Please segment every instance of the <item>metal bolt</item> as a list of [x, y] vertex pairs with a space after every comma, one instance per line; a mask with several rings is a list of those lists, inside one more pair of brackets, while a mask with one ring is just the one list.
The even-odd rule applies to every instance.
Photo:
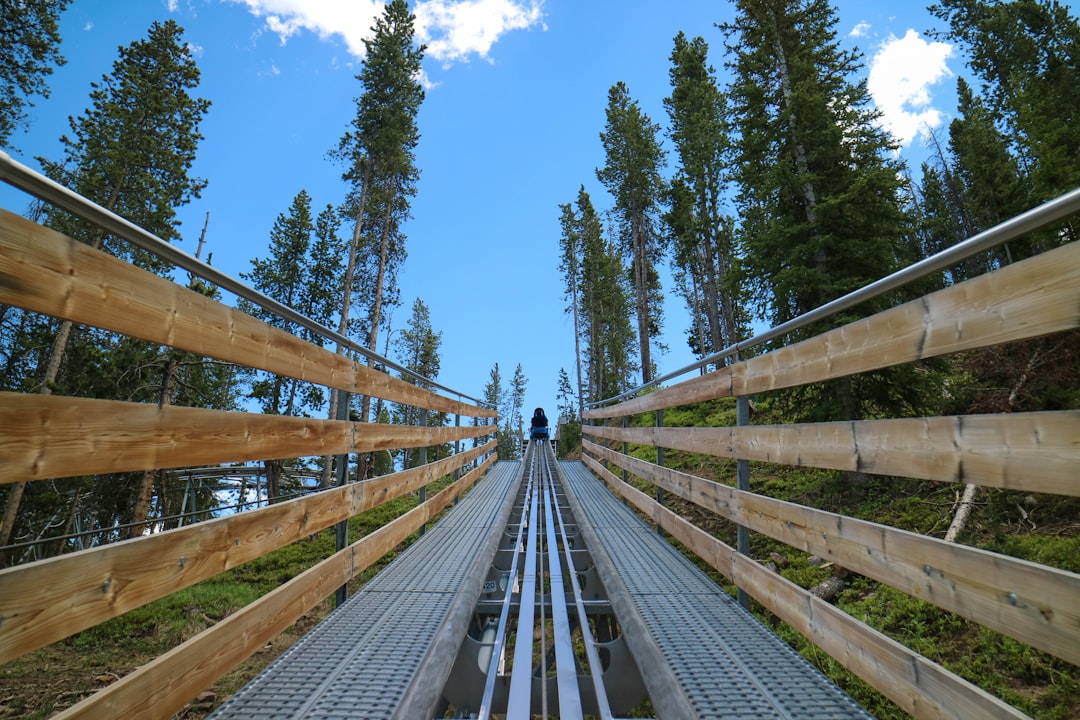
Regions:
[[181, 556], [179, 563], [179, 566], [182, 570], [186, 565], [186, 556]]
[[102, 590], [103, 594], [108, 592], [111, 583], [110, 579], [106, 579], [103, 583], [102, 586]]
[[930, 565], [926, 564], [923, 569], [925, 574], [929, 576], [930, 574], [931, 576], [932, 569]]
[[1010, 605], [1017, 606], [1019, 603], [1019, 598], [1015, 592], [1010, 592], [1007, 596], [1007, 600]]

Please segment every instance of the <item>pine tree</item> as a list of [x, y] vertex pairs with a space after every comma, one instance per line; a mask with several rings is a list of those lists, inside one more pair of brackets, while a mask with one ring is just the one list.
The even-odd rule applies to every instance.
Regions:
[[626, 388], [636, 367], [633, 361], [635, 354], [634, 330], [631, 324], [632, 306], [626, 273], [618, 250], [604, 239], [602, 225], [589, 195], [582, 186], [574, 206], [563, 206], [564, 240], [572, 239], [575, 246], [579, 311], [578, 343], [578, 361], [583, 369], [584, 379], [579, 382], [578, 400], [580, 417], [586, 398], [595, 401], [619, 394]]
[[[410, 14], [405, 0], [390, 0], [373, 29], [373, 38], [364, 40], [366, 53], [360, 74], [356, 76], [364, 89], [357, 99], [357, 114], [332, 155], [346, 165], [342, 178], [352, 186], [345, 206], [354, 226], [349, 250], [339, 331], [346, 334], [353, 292], [358, 292], [367, 317], [362, 340], [370, 350], [375, 351], [387, 304], [396, 299], [396, 274], [406, 255], [401, 225], [409, 216], [409, 198], [415, 195], [419, 172], [415, 165], [415, 149], [419, 140], [416, 118], [425, 93], [418, 80], [424, 46], [415, 44], [414, 16]], [[366, 420], [370, 413], [370, 397], [364, 397], [361, 415]]]
[[0, 10], [0, 103], [0, 146], [6, 145], [15, 131], [27, 123], [26, 108], [33, 105], [34, 96], [49, 97], [49, 89], [46, 78], [53, 72], [55, 66], [65, 65], [65, 59], [60, 53], [59, 17], [66, 8], [69, 0], [22, 0], [18, 2], [5, 2]]
[[490, 378], [484, 389], [483, 398], [486, 405], [495, 409], [499, 413], [495, 423], [499, 423], [497, 430], [497, 451], [500, 459], [511, 459], [518, 456], [518, 445], [506, 410], [507, 392], [503, 385], [499, 364], [495, 363], [490, 372]]
[[514, 375], [511, 382], [510, 391], [510, 409], [511, 427], [521, 428], [522, 422], [522, 417], [521, 413], [523, 406], [527, 383], [527, 379], [525, 378], [522, 365], [519, 363], [516, 367]]
[[[442, 333], [433, 330], [428, 307], [418, 298], [413, 302], [412, 313], [406, 327], [394, 341], [395, 348], [403, 366], [414, 373], [433, 380], [438, 377], [441, 363], [439, 351], [442, 341]], [[430, 411], [399, 404], [394, 412], [396, 423], [437, 427], [445, 425], [447, 418], [445, 413]], [[416, 466], [419, 456], [419, 449], [402, 450], [406, 467]], [[429, 456], [429, 461], [449, 452], [447, 447], [434, 448], [434, 457]], [[419, 382], [412, 375], [401, 375], [405, 381], [415, 384]]]
[[[951, 122], [949, 132], [950, 138], [949, 145], [954, 161], [953, 171], [959, 184], [964, 216], [968, 224], [969, 235], [973, 235], [1021, 213], [1032, 205], [1030, 193], [1015, 157], [1009, 152], [1007, 140], [998, 130], [987, 107], [973, 93], [966, 82], [961, 77], [958, 81], [958, 111], [960, 116]], [[1009, 262], [1010, 246], [1027, 245], [1031, 240], [1021, 240], [995, 249], [989, 253], [986, 272]], [[1030, 256], [1032, 250], [1025, 246], [1020, 257]]]
[[[122, 48], [111, 73], [92, 85], [91, 108], [69, 123], [74, 137], [62, 136], [65, 158], [58, 162], [39, 159], [47, 176], [168, 241], [180, 239], [176, 209], [197, 196], [206, 182], [188, 175], [201, 137], [197, 128], [210, 103], [189, 93], [198, 86], [200, 73], [183, 38], [183, 30], [172, 20], [151, 25], [146, 39]], [[116, 387], [132, 377], [127, 370], [158, 356], [158, 351], [132, 338], [117, 340], [100, 331], [78, 330], [68, 321], [57, 324], [48, 360], [38, 371], [39, 387], [44, 395], [67, 388], [86, 396], [116, 396]], [[145, 251], [134, 250], [92, 226], [58, 210], [50, 210], [46, 218], [51, 228], [156, 272], [166, 272], [168, 266]], [[8, 543], [25, 484], [17, 482], [9, 491], [3, 520], [0, 524], [0, 545]], [[116, 482], [104, 484], [99, 494], [107, 500], [102, 513], [132, 502]], [[111, 518], [101, 518], [104, 525], [112, 524]]]
[[1080, 25], [1067, 6], [1055, 0], [1014, 0], [1007, 2], [980, 0], [941, 0], [929, 10], [948, 24], [949, 30], [936, 35], [960, 42], [968, 51], [969, 65], [983, 85], [981, 92], [996, 123], [1000, 123], [1029, 179], [1034, 203], [1042, 202], [1080, 186], [1080, 167], [1075, 160], [1080, 154], [1080, 126], [1076, 121], [1080, 107]]
[[[237, 366], [175, 349], [171, 348], [157, 351], [156, 356], [152, 355], [137, 369], [140, 375], [148, 376], [144, 384], [157, 394], [156, 402], [161, 407], [178, 405], [230, 410], [235, 410], [238, 405], [235, 389], [238, 370]], [[130, 519], [131, 525], [128, 536], [135, 537], [144, 534], [154, 497], [154, 488], [159, 487], [158, 504], [164, 514], [166, 473], [156, 470], [148, 470], [140, 473], [136, 483], [134, 507]], [[221, 294], [217, 287], [189, 273], [187, 288], [207, 297], [219, 300]], [[209, 212], [207, 214], [196, 254], [197, 258], [201, 257], [209, 224]], [[155, 381], [153, 374], [158, 374], [160, 379]]]
[[[777, 325], [888, 274], [896, 268], [906, 221], [900, 196], [900, 167], [892, 156], [895, 146], [878, 126], [878, 114], [870, 108], [865, 83], [850, 80], [860, 68], [858, 54], [843, 50], [836, 41], [836, 13], [826, 0], [738, 0], [735, 23], [724, 26], [736, 76], [729, 95], [738, 136], [735, 170], [748, 277], [759, 308]], [[897, 402], [873, 389], [885, 387], [875, 379], [848, 379], [787, 395], [807, 418], [856, 419], [865, 416], [874, 402]], [[874, 302], [859, 308], [860, 313], [873, 312]]]
[[702, 356], [737, 342], [746, 332], [736, 276], [738, 251], [735, 245], [734, 222], [720, 211], [726, 184], [724, 167], [730, 141], [725, 100], [716, 83], [714, 70], [708, 63], [708, 46], [701, 36], [689, 41], [681, 31], [676, 37], [669, 73], [673, 94], [664, 101], [671, 123], [669, 134], [675, 145], [679, 160], [679, 168], [670, 192], [670, 212], [665, 216], [675, 242], [674, 258], [677, 276], [693, 320], [691, 345]]
[[[341, 223], [333, 206], [327, 205], [312, 223], [310, 195], [302, 189], [294, 198], [287, 213], [279, 214], [270, 233], [270, 257], [252, 260], [252, 271], [240, 274], [260, 291], [320, 324], [329, 325], [341, 294], [341, 241], [336, 234]], [[251, 381], [249, 397], [258, 401], [264, 413], [287, 415], [305, 415], [326, 406], [324, 390], [318, 385], [267, 373], [256, 373]], [[247, 303], [241, 302], [242, 309], [266, 322], [321, 346], [327, 342], [323, 336]], [[287, 461], [277, 459], [267, 461], [268, 493], [275, 498], [280, 490], [280, 480]]]
[[559, 414], [558, 425], [558, 450], [560, 457], [565, 457], [580, 444], [581, 432], [581, 419], [578, 413], [579, 401], [571, 384], [568, 374], [564, 368], [560, 368], [558, 379], [557, 406]]
[[[563, 274], [565, 285], [564, 298], [570, 302], [565, 311], [572, 316], [573, 321], [575, 366], [579, 403], [582, 397], [583, 381], [581, 355], [581, 277], [582, 230], [579, 226], [579, 216], [575, 214], [571, 203], [560, 205], [560, 222], [562, 233], [560, 240], [561, 255], [559, 269]], [[582, 185], [579, 190], [579, 207], [586, 188]], [[579, 415], [583, 413], [583, 408], [579, 407]]]
[[589, 401], [594, 402], [620, 394], [630, 387], [632, 377], [638, 366], [635, 362], [635, 334], [631, 319], [633, 315], [633, 297], [621, 255], [613, 243], [597, 235], [587, 246], [583, 263], [583, 274], [591, 280], [585, 290], [585, 304], [588, 320], [586, 331], [588, 338]]
[[665, 163], [664, 152], [657, 137], [660, 127], [653, 123], [630, 96], [627, 86], [620, 81], [609, 90], [605, 130], [600, 137], [605, 151], [606, 165], [597, 169], [597, 176], [613, 196], [618, 219], [620, 249], [629, 258], [637, 324], [638, 350], [643, 383], [650, 382], [655, 371], [651, 352], [652, 340], [660, 335], [662, 323], [662, 297], [656, 265], [663, 260], [665, 249], [662, 235], [658, 228], [658, 215], [666, 186], [660, 172]]
[[[269, 257], [251, 260], [252, 270], [241, 274], [255, 289], [285, 305], [307, 316], [313, 309], [310, 304], [312, 287], [320, 283], [321, 278], [312, 274], [312, 237], [315, 227], [311, 214], [311, 198], [305, 190], [301, 190], [294, 198], [288, 211], [278, 215], [270, 232]], [[260, 372], [252, 382], [250, 397], [259, 403], [263, 412], [268, 414], [294, 416], [321, 405], [322, 394], [316, 386], [292, 378]], [[273, 313], [242, 301], [241, 309], [271, 325], [293, 334], [298, 334], [298, 325]]]

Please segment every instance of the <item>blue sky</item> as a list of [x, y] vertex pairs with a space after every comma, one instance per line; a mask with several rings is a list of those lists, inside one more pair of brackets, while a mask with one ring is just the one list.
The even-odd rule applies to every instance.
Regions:
[[[573, 341], [558, 270], [559, 204], [574, 200], [583, 183], [601, 211], [612, 204], [594, 170], [604, 162], [600, 141], [608, 88], [621, 79], [653, 121], [668, 126], [661, 100], [671, 92], [667, 74], [674, 35], [704, 36], [723, 79], [722, 34], [713, 25], [734, 17], [730, 2], [699, 0], [427, 0], [412, 4], [429, 51], [423, 67], [428, 91], [417, 122], [422, 135], [416, 158], [422, 174], [406, 233], [409, 257], [399, 277], [402, 305], [393, 312], [392, 329], [403, 327], [417, 296], [429, 306], [434, 329], [443, 332], [441, 383], [478, 397], [497, 361], [507, 382], [520, 362], [528, 379], [525, 409], [544, 405], [553, 416], [559, 367], [573, 374]], [[175, 19], [184, 29], [203, 75], [199, 94], [211, 101], [194, 172], [210, 182], [201, 199], [182, 209], [184, 249], [193, 254], [206, 212], [211, 213], [206, 246], [214, 265], [234, 276], [250, 268], [250, 258], [266, 256], [270, 227], [302, 188], [312, 196], [314, 212], [345, 197], [339, 168], [326, 158], [353, 116], [362, 41], [382, 5], [371, 0], [74, 0], [62, 18], [62, 51], [69, 61], [50, 78], [51, 96], [30, 108], [31, 130], [14, 134], [8, 153], [36, 169], [35, 155], [59, 160], [68, 116], [80, 116], [89, 105], [90, 83], [110, 72], [119, 47], [144, 37], [153, 20]], [[925, 31], [941, 25], [916, 1], [840, 0], [838, 34], [863, 52], [875, 100], [914, 171], [927, 152], [919, 129], [945, 127], [955, 111], [955, 74], [964, 72], [959, 50], [931, 42]], [[688, 315], [667, 278], [665, 328], [669, 353], [655, 358], [662, 374], [694, 361], [682, 338]], [[8, 187], [0, 187], [0, 207], [23, 213], [28, 199]]]

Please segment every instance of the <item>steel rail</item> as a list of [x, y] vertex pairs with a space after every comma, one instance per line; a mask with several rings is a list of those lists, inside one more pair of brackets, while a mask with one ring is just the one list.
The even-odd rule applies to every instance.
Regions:
[[527, 523], [532, 523], [527, 516], [526, 508], [531, 502], [531, 497], [536, 490], [531, 476], [523, 498], [522, 514], [518, 524], [513, 556], [508, 574], [508, 580], [498, 622], [497, 633], [488, 667], [480, 708], [478, 714], [478, 720], [490, 720], [496, 680], [500, 661], [506, 643], [509, 615], [512, 604], [513, 592], [517, 579], [519, 560], [522, 553], [522, 540]]
[[14, 160], [6, 152], [0, 151], [0, 180], [83, 219], [197, 276], [331, 341], [343, 348], [361, 354], [373, 362], [395, 370], [429, 388], [435, 388], [480, 405], [486, 405], [485, 402], [464, 394], [419, 374], [357, 343], [345, 336], [310, 319], [287, 306], [256, 290], [192, 256], [126, 219]]
[[[546, 641], [547, 637], [547, 603], [544, 590], [545, 566], [545, 560], [548, 550], [546, 543], [546, 535], [541, 535], [538, 539], [537, 555], [539, 564], [538, 573], [539, 580], [540, 616], [539, 620], [540, 660], [538, 669], [540, 680], [541, 714], [541, 720], [548, 720], [547, 655]], [[548, 515], [543, 475], [539, 470], [539, 460], [531, 444], [527, 453], [531, 460], [533, 475], [539, 477], [540, 503], [540, 515], [537, 520], [538, 528], [538, 536], [541, 532], [541, 524]]]
[[635, 396], [644, 390], [729, 357], [738, 355], [747, 350], [821, 320], [950, 266], [1029, 232], [1040, 229], [1056, 221], [1080, 212], [1080, 187], [977, 234], [953, 246], [766, 331], [727, 347], [684, 367], [666, 374], [621, 394], [586, 404], [590, 409]]
[[[556, 502], [554, 506], [563, 545], [563, 551], [567, 565], [579, 623], [582, 630], [583, 641], [589, 666], [589, 671], [597, 701], [600, 720], [612, 720], [612, 714], [603, 679], [603, 668], [589, 622], [570, 548], [560, 507]], [[550, 450], [545, 447], [545, 457], [550, 464]]]
[[[583, 717], [580, 692], [578, 684], [572, 637], [565, 600], [566, 596], [563, 580], [563, 566], [559, 552], [554, 519], [559, 510], [555, 498], [547, 447], [540, 447], [539, 451], [541, 471], [541, 486], [546, 507], [545, 518], [545, 529], [550, 582], [550, 596], [551, 600], [559, 710], [560, 717], [570, 720]], [[546, 670], [541, 675], [541, 681], [546, 684]], [[573, 565], [567, 568], [573, 577]], [[582, 628], [584, 635], [588, 626]]]
[[[530, 500], [528, 533], [525, 547], [526, 559], [519, 601], [519, 612], [506, 717], [510, 720], [531, 717], [532, 669], [533, 632], [536, 608], [537, 544], [537, 521], [540, 492], [534, 492]], [[536, 480], [530, 467], [530, 482]]]

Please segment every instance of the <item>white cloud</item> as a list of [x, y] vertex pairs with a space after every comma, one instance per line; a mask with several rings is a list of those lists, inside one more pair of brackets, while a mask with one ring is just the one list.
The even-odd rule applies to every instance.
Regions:
[[955, 50], [949, 43], [927, 42], [913, 29], [909, 29], [903, 38], [889, 37], [871, 60], [867, 87], [882, 115], [883, 127], [905, 147], [917, 137], [926, 135], [945, 121], [942, 112], [932, 106], [930, 88], [952, 74], [945, 62]]
[[200, 45], [196, 45], [190, 42], [186, 44], [187, 51], [195, 58], [202, 58], [204, 53], [204, 47]]
[[492, 46], [504, 34], [512, 30], [529, 29], [542, 24], [542, 0], [529, 0], [525, 2], [510, 0], [420, 0], [415, 9], [417, 34], [419, 39], [428, 46], [427, 54], [445, 64], [466, 60], [473, 54], [486, 59]]
[[362, 57], [364, 53], [363, 39], [368, 36], [376, 18], [382, 14], [383, 4], [380, 0], [230, 0], [246, 6], [253, 15], [266, 18], [266, 28], [279, 36], [282, 45], [286, 44], [289, 38], [302, 30], [314, 31], [322, 40], [337, 35], [344, 39], [349, 52], [356, 57]]
[[856, 24], [854, 28], [850, 31], [849, 36], [855, 38], [864, 37], [868, 36], [871, 25], [864, 21]]
[[93, 21], [88, 21], [84, 26], [84, 31], [89, 31], [93, 29], [94, 25]]
[[[415, 10], [417, 40], [428, 45], [427, 55], [446, 64], [466, 60], [474, 54], [486, 59], [492, 46], [504, 33], [518, 29], [527, 29], [542, 23], [541, 0], [418, 0]], [[383, 0], [229, 0], [245, 5], [252, 14], [265, 20], [265, 28], [279, 36], [282, 46], [301, 29], [313, 32], [323, 39], [340, 35], [352, 56], [363, 57], [365, 39], [385, 6]]]

